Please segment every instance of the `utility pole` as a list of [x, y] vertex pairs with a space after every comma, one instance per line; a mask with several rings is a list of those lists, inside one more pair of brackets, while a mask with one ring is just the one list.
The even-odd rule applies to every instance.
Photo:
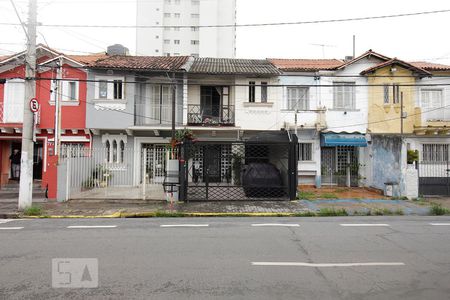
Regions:
[[30, 109], [30, 100], [36, 96], [36, 84], [35, 80], [36, 74], [36, 36], [37, 14], [37, 0], [29, 0], [29, 5], [27, 31], [28, 38], [27, 43], [27, 49], [25, 61], [25, 86], [24, 109], [22, 133], [22, 146], [20, 174], [20, 181], [18, 207], [21, 210], [31, 206], [32, 202], [33, 176], [33, 164], [34, 144], [33, 139], [34, 119], [34, 115]]

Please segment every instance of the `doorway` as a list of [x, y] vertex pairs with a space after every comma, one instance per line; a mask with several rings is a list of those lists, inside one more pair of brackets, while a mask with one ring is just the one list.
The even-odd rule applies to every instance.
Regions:
[[209, 182], [221, 182], [221, 146], [212, 145], [210, 146], [206, 146], [203, 152], [204, 158], [203, 157], [204, 164], [203, 173], [204, 171], [203, 178]]

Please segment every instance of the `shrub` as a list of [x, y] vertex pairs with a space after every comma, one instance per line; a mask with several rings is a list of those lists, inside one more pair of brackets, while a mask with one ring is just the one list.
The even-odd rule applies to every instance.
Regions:
[[43, 211], [41, 206], [35, 205], [32, 206], [25, 209], [24, 210], [24, 215], [31, 216], [39, 216], [41, 215]]

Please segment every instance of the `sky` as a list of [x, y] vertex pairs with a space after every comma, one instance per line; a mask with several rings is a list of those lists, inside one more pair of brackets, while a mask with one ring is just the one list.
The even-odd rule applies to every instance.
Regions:
[[[370, 49], [391, 57], [397, 57], [408, 61], [425, 60], [438, 63], [450, 64], [450, 40], [447, 32], [450, 27], [450, 12], [438, 14], [376, 20], [321, 24], [242, 28], [237, 28], [237, 58], [342, 58], [352, 54], [352, 38], [356, 35], [356, 55], [360, 54]], [[401, 0], [379, 0], [375, 1], [355, 0], [317, 0], [313, 1], [295, 0], [237, 0], [237, 24], [319, 20], [388, 15], [402, 13], [450, 9], [450, 2], [446, 0], [411, 1]], [[136, 6], [134, 0], [38, 0], [38, 22], [46, 24], [131, 25], [135, 25]], [[108, 45], [119, 43], [129, 48], [134, 55], [135, 48], [135, 29], [112, 29], [60, 28], [38, 27], [38, 41], [65, 52], [98, 52], [105, 51]], [[25, 36], [21, 27], [0, 25], [0, 55], [6, 55], [24, 49]], [[17, 23], [18, 19], [9, 0], [0, 0], [0, 22], [10, 22]], [[23, 21], [27, 18], [27, 0], [14, 0]], [[147, 1], [164, 1], [162, 0], [143, 0]]]

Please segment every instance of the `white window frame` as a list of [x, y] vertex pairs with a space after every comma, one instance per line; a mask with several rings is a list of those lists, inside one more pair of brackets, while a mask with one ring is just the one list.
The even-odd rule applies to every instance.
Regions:
[[[121, 101], [125, 100], [125, 90], [126, 86], [124, 77], [116, 76], [96, 76], [95, 79], [95, 98], [96, 100], [107, 101]], [[121, 98], [114, 98], [114, 81], [118, 80], [116, 81], [122, 81], [122, 93]], [[98, 81], [107, 81], [107, 97], [105, 98], [100, 98], [100, 86], [99, 88], [100, 82]]]
[[[293, 110], [291, 111], [300, 110], [305, 110], [305, 111], [310, 109], [309, 92], [309, 87], [287, 87], [286, 96], [286, 106], [287, 110]], [[296, 95], [292, 95], [294, 90]], [[300, 97], [301, 95], [303, 98], [302, 100]], [[300, 91], [302, 95], [299, 94]], [[296, 98], [297, 99], [292, 99], [292, 98]]]
[[340, 110], [356, 110], [356, 82], [333, 82], [333, 109]]
[[[61, 80], [61, 87], [62, 89], [61, 94], [61, 98], [62, 104], [67, 103], [77, 103], [79, 102], [79, 98], [80, 88], [78, 79], [72, 78], [64, 78], [64, 80]], [[58, 96], [58, 82], [59, 81], [51, 79], [50, 90], [50, 102], [52, 105], [55, 104]], [[74, 99], [70, 99], [70, 94], [69, 87], [71, 83], [76, 85], [75, 86], [75, 95]]]
[[[445, 121], [448, 119], [445, 113], [447, 109], [437, 109], [444, 106], [444, 93], [443, 89], [433, 88], [424, 88], [420, 90], [420, 106], [422, 109], [425, 117], [427, 121], [434, 120]], [[439, 103], [435, 103], [436, 99], [433, 99], [431, 95], [435, 93], [439, 94]], [[441, 114], [442, 117], [436, 118], [436, 114]], [[425, 98], [427, 98], [428, 104], [425, 103]], [[427, 97], [425, 97], [424, 93], [428, 93]]]

